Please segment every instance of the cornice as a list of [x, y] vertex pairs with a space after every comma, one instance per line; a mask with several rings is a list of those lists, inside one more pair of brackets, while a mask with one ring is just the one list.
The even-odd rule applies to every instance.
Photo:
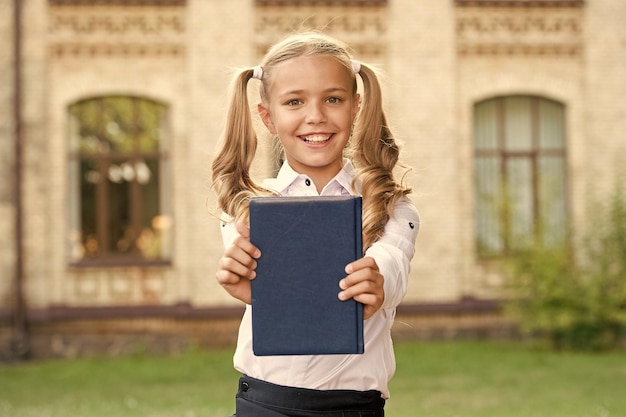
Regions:
[[364, 7], [373, 6], [386, 6], [388, 2], [387, 0], [255, 0], [255, 6], [318, 6], [327, 7], [332, 6], [343, 7], [350, 6], [348, 7], [360, 6]]
[[188, 0], [48, 0], [48, 3], [53, 6], [185, 6]]
[[493, 7], [581, 7], [585, 5], [585, 0], [455, 0], [456, 6]]

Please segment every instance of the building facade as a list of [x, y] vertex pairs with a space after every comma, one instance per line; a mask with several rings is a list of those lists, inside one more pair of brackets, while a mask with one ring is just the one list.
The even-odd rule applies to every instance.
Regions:
[[[413, 169], [406, 177], [422, 220], [404, 311], [462, 311], [483, 308], [497, 298], [502, 279], [493, 264], [530, 238], [559, 244], [582, 230], [590, 216], [588, 204], [610, 193], [624, 166], [626, 119], [626, 4], [621, 0], [119, 0], [18, 0], [0, 3], [0, 62], [2, 82], [0, 109], [0, 242], [0, 352], [79, 352], [87, 342], [74, 346], [70, 334], [88, 334], [95, 327], [106, 333], [202, 332], [206, 341], [236, 318], [240, 308], [213, 279], [222, 248], [215, 198], [211, 191], [210, 162], [224, 122], [226, 94], [233, 68], [254, 67], [269, 45], [291, 31], [309, 28], [320, 29], [343, 40], [353, 48], [355, 58], [380, 67], [389, 120], [403, 147], [402, 160]], [[270, 138], [262, 136], [254, 174], [260, 178], [273, 171]]]

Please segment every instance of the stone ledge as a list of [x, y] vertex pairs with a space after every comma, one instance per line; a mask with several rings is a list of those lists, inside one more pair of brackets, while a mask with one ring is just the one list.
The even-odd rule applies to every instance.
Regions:
[[[238, 327], [243, 310], [242, 306], [204, 308], [197, 308], [185, 303], [168, 306], [157, 306], [78, 307], [56, 306], [45, 309], [28, 311], [30, 358], [77, 357], [99, 355], [122, 355], [144, 352], [159, 354], [176, 354], [191, 348], [213, 349], [220, 348], [232, 348], [236, 343]], [[392, 332], [395, 340], [510, 339], [516, 337], [516, 326], [502, 315], [498, 301], [463, 298], [457, 302], [420, 304], [404, 304], [399, 307]], [[12, 316], [10, 310], [0, 310], [0, 361], [12, 360], [15, 356], [12, 351]]]

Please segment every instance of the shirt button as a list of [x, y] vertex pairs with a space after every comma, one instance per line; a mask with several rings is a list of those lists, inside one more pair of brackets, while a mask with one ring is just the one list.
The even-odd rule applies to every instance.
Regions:
[[311, 180], [307, 178], [305, 181], [306, 186], [310, 186], [311, 184]]

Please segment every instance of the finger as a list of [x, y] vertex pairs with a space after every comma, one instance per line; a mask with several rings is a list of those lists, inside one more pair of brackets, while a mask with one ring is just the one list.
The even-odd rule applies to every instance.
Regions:
[[248, 227], [245, 222], [241, 221], [236, 223], [236, 229], [240, 236], [235, 240], [234, 244], [240, 247], [251, 256], [258, 259], [261, 255], [260, 250], [250, 242], [250, 231]]
[[250, 242], [243, 239], [244, 238], [238, 237], [232, 245], [227, 248], [222, 258], [231, 258], [244, 265], [251, 268], [256, 268], [256, 259], [260, 253], [257, 248], [250, 244]]
[[339, 293], [338, 296], [340, 300], [347, 300], [351, 298], [356, 298], [363, 294], [376, 294], [380, 292], [380, 287], [373, 282], [368, 280], [362, 281], [348, 287]]
[[358, 302], [362, 303], [364, 307], [364, 318], [367, 319], [382, 307], [384, 300], [383, 293], [362, 293], [354, 296], [353, 299]]
[[236, 229], [239, 234], [243, 237], [249, 239], [250, 235], [250, 230], [246, 223], [243, 221], [238, 221], [236, 224]]
[[372, 257], [363, 257], [345, 266], [345, 273], [350, 274], [361, 269], [370, 268], [378, 271], [378, 267], [375, 261]]
[[382, 274], [377, 270], [370, 268], [364, 268], [351, 273], [347, 276], [341, 280], [339, 284], [340, 288], [344, 290], [357, 284], [364, 281], [370, 281], [382, 288], [384, 280]]
[[379, 294], [371, 293], [360, 293], [351, 298], [355, 299], [354, 300], [362, 304], [363, 304], [363, 316], [365, 320], [369, 319], [372, 316], [382, 307], [384, 300], [384, 296]]
[[255, 246], [247, 238], [240, 236], [235, 239], [231, 248], [234, 247], [238, 248], [249, 257], [257, 259], [261, 256], [260, 250]]
[[376, 307], [380, 307], [381, 304], [382, 306], [382, 300], [377, 295], [368, 293], [364, 293], [362, 294], [356, 295], [353, 299], [367, 306]]
[[220, 285], [224, 286], [231, 285], [235, 285], [241, 282], [241, 276], [230, 271], [225, 269], [221, 269], [216, 272], [216, 279]]
[[[221, 258], [218, 265], [218, 271], [226, 271], [221, 275], [224, 277], [224, 281], [228, 283], [236, 283], [241, 278], [255, 279], [256, 274], [255, 270], [256, 266], [256, 261], [252, 260], [252, 262], [248, 264], [242, 262], [232, 257], [225, 257]], [[246, 254], [246, 259], [251, 259], [247, 256]], [[232, 277], [233, 274], [236, 278], [236, 279]]]

